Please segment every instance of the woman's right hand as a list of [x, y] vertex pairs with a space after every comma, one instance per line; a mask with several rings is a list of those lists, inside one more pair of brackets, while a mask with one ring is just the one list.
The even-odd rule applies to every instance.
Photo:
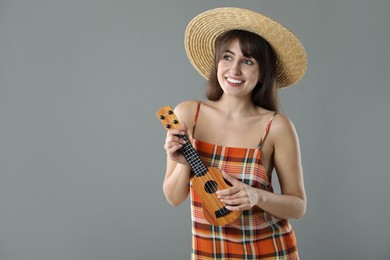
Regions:
[[181, 139], [178, 135], [187, 135], [187, 140], [188, 138], [186, 125], [183, 123], [180, 124], [180, 129], [172, 129], [167, 132], [167, 135], [165, 141], [164, 148], [166, 151], [167, 157], [171, 160], [180, 164], [187, 165], [189, 165], [183, 154], [180, 150], [183, 146], [185, 143], [185, 141]]

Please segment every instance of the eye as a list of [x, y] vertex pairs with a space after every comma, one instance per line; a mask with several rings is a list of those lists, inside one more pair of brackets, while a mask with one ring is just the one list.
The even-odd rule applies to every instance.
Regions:
[[225, 60], [229, 61], [233, 59], [232, 58], [230, 55], [224, 54], [226, 55], [223, 55], [222, 59]]
[[244, 59], [244, 64], [249, 65], [253, 65], [254, 64], [253, 61], [246, 59], [245, 61]]

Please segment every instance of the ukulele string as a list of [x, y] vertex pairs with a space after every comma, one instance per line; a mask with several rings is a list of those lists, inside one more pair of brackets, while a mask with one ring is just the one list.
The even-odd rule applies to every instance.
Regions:
[[[200, 181], [208, 190], [213, 191], [210, 195], [214, 197], [214, 200], [210, 201], [212, 202], [216, 202], [214, 205], [222, 216], [224, 214], [227, 209], [223, 207], [227, 204], [222, 203], [216, 195], [216, 193], [215, 193], [218, 189], [218, 184], [213, 180], [209, 178], [207, 174], [198, 174], [196, 177], [199, 178]], [[205, 173], [209, 172], [208, 171], [205, 165], [199, 160], [200, 163], [202, 163], [202, 167], [205, 172]], [[191, 151], [194, 153], [195, 151], [196, 150]], [[198, 155], [196, 154], [195, 154], [196, 156]]]
[[[218, 185], [213, 181], [207, 177], [207, 173], [203, 175], [196, 175], [203, 183], [205, 187], [211, 191], [217, 191], [218, 189]], [[227, 209], [225, 207], [226, 204], [222, 203], [219, 199], [215, 194], [215, 192], [211, 194], [214, 198], [215, 199], [211, 201], [218, 209], [217, 211], [223, 215]], [[170, 126], [178, 124], [178, 120], [175, 119], [169, 122], [168, 123], [167, 128], [169, 129], [168, 125]], [[167, 114], [163, 115], [165, 119], [169, 118], [175, 114], [168, 112], [168, 116]], [[190, 142], [189, 141], [184, 135], [186, 142]], [[174, 128], [178, 129], [177, 127]], [[182, 138], [180, 139], [185, 139], [183, 138]]]

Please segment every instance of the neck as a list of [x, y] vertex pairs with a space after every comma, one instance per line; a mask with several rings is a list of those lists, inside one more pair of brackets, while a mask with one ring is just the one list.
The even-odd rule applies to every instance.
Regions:
[[253, 103], [250, 96], [244, 97], [235, 97], [227, 95], [224, 94], [217, 103], [218, 103], [221, 109], [227, 116], [234, 117], [241, 117], [249, 115], [256, 113], [257, 109], [258, 109]]

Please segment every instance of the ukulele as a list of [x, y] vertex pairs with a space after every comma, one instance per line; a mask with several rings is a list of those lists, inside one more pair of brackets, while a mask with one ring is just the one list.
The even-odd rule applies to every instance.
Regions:
[[[227, 225], [239, 217], [241, 213], [237, 211], [231, 211], [226, 208], [224, 203], [223, 203], [217, 198], [216, 191], [228, 188], [230, 187], [225, 181], [219, 169], [212, 167], [207, 168], [200, 159], [196, 151], [191, 144], [185, 134], [177, 136], [186, 141], [181, 150], [185, 158], [188, 162], [194, 174], [192, 181], [192, 187], [201, 197], [203, 208], [203, 212], [206, 219], [211, 225], [222, 226]], [[156, 114], [157, 117], [166, 129], [167, 131], [170, 129], [179, 129], [179, 121], [170, 106], [167, 106], [160, 109]]]

